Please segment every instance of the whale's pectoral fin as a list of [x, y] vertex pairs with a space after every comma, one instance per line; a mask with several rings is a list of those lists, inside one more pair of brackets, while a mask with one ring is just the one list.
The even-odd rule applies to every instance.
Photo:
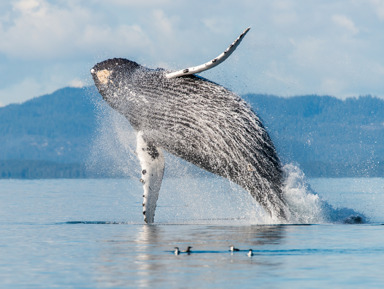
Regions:
[[164, 172], [164, 158], [162, 150], [154, 145], [149, 143], [144, 140], [142, 132], [137, 132], [137, 155], [140, 162], [141, 168], [141, 180], [140, 180], [143, 184], [144, 193], [143, 196], [143, 209], [144, 221], [147, 223], [153, 223], [154, 219], [155, 211]]
[[222, 53], [215, 58], [203, 64], [197, 66], [191, 67], [177, 71], [168, 73], [166, 75], [167, 78], [175, 78], [177, 77], [189, 75], [201, 72], [212, 68], [218, 65], [227, 59], [235, 50], [241, 42], [250, 29], [250, 27], [246, 29], [245, 29], [241, 35]]

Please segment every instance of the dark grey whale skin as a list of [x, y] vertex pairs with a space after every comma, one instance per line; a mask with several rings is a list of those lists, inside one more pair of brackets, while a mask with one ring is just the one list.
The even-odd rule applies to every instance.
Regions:
[[[264, 126], [248, 104], [237, 95], [221, 86], [202, 78], [193, 75], [170, 79], [166, 78], [166, 71], [162, 69], [148, 69], [132, 61], [116, 58], [97, 63], [91, 71], [94, 81], [100, 93], [109, 105], [127, 118], [135, 130], [143, 132], [143, 137], [151, 146], [163, 149], [176, 156], [184, 159], [203, 169], [228, 179], [246, 189], [264, 208], [267, 212], [283, 221], [287, 219], [287, 208], [282, 189], [282, 172], [281, 165], [274, 146]], [[99, 79], [98, 74], [108, 76]]]

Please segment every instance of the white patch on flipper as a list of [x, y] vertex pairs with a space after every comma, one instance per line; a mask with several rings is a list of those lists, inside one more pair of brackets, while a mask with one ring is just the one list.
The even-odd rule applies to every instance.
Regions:
[[143, 133], [138, 131], [137, 136], [137, 154], [141, 167], [141, 181], [143, 184], [144, 193], [143, 196], [143, 209], [144, 219], [146, 223], [153, 223], [154, 219], [155, 211], [164, 172], [164, 158], [162, 150], [160, 148], [152, 146], [146, 142], [143, 138]]

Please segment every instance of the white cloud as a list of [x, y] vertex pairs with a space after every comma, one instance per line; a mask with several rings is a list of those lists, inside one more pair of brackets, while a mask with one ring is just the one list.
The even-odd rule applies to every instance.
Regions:
[[359, 30], [355, 25], [353, 21], [346, 16], [344, 15], [337, 14], [332, 16], [332, 21], [336, 24], [346, 29], [353, 34], [357, 34], [359, 31]]
[[[134, 7], [160, 7], [169, 4], [175, 5], [175, 2], [171, 0], [108, 0], [108, 3], [111, 5], [127, 6]], [[99, 3], [105, 2], [105, 0], [98, 0]]]
[[[223, 0], [216, 1], [126, 0], [12, 0], [0, 2], [0, 50], [1, 72], [7, 72], [6, 77], [0, 78], [0, 101], [6, 104], [5, 95], [40, 95], [65, 85], [78, 85], [82, 82], [88, 84], [89, 69], [96, 62], [112, 57], [126, 57], [149, 67], [181, 68], [202, 63], [214, 57], [229, 45], [245, 27], [252, 26], [251, 31], [232, 57], [219, 67], [202, 75], [232, 88], [238, 92], [261, 92], [288, 95], [311, 93], [343, 95], [376, 93], [384, 96], [382, 87], [384, 56], [381, 49], [384, 44], [384, 2], [380, 0], [352, 1], [347, 2], [339, 0], [309, 1], [280, 0], [262, 1], [240, 0], [235, 2]], [[34, 79], [36, 86], [24, 79]]]
[[207, 28], [214, 33], [223, 33], [223, 31], [222, 27], [225, 27], [226, 20], [219, 17], [214, 17], [216, 18], [210, 17], [212, 18], [206, 18], [202, 20], [202, 21], [206, 28]]
[[301, 39], [295, 40], [294, 43], [291, 39], [290, 43], [294, 44], [294, 49], [292, 54], [293, 60], [298, 66], [313, 67], [317, 67], [319, 63], [324, 63], [324, 57], [328, 57], [330, 55], [326, 54], [324, 50], [326, 46], [323, 39], [321, 38], [311, 36]]
[[77, 46], [81, 52], [89, 52], [93, 54], [105, 53], [112, 51], [117, 54], [121, 54], [121, 56], [135, 53], [148, 49], [152, 45], [149, 39], [145, 34], [140, 26], [136, 25], [121, 25], [114, 28], [103, 25], [93, 24], [86, 26], [83, 32], [82, 37], [77, 39]]
[[42, 84], [39, 84], [33, 77], [29, 77], [24, 79], [18, 83], [0, 90], [0, 101], [5, 104], [14, 103], [20, 103], [24, 101], [29, 98], [39, 96], [42, 89]]
[[40, 6], [40, 4], [38, 0], [20, 0], [22, 1], [15, 2], [13, 5], [13, 6], [15, 10], [19, 10], [22, 14], [26, 14], [30, 13], [36, 8], [39, 6]]
[[69, 86], [72, 87], [81, 88], [85, 86], [85, 84], [83, 80], [77, 79], [73, 79], [73, 80], [69, 82]]
[[70, 52], [66, 49], [76, 35], [76, 31], [79, 18], [85, 16], [79, 11], [70, 11], [67, 9], [60, 9], [44, 1], [27, 0], [19, 1], [14, 4], [14, 12], [12, 24], [7, 29], [5, 28], [1, 31], [2, 41], [0, 44], [0, 51], [12, 57], [26, 59], [43, 59], [59, 57]]
[[139, 51], [142, 47], [147, 47], [150, 42], [138, 24], [131, 25], [123, 24], [113, 27], [103, 19], [104, 15], [92, 13], [92, 11], [76, 4], [69, 4], [63, 7], [41, 0], [24, 0], [14, 3], [14, 17], [11, 25], [7, 28], [0, 26], [0, 33], [2, 40], [0, 43], [0, 52], [13, 58], [26, 59], [61, 59], [77, 57], [83, 57], [88, 54], [90, 50], [100, 53], [100, 51], [109, 50], [112, 48], [122, 52], [123, 46], [125, 51]]
[[274, 23], [281, 27], [283, 27], [287, 25], [291, 25], [297, 23], [298, 19], [297, 13], [295, 8], [295, 4], [291, 1], [287, 0], [283, 1], [277, 0], [279, 1], [273, 1], [271, 4], [273, 8], [271, 15], [272, 19]]
[[369, 2], [371, 5], [375, 13], [382, 22], [384, 19], [384, 1], [382, 0], [370, 0]]
[[153, 16], [152, 20], [155, 24], [156, 22], [155, 28], [163, 34], [170, 36], [174, 33], [174, 31], [173, 27], [175, 27], [175, 25], [173, 25], [173, 21], [165, 15], [164, 11], [159, 9], [157, 9], [152, 12]]
[[291, 10], [293, 8], [294, 4], [292, 1], [288, 0], [278, 0], [276, 1], [271, 1], [272, 3], [271, 2], [272, 7], [278, 10]]
[[70, 86], [78, 87], [86, 85], [91, 85], [93, 82], [89, 72], [89, 70], [94, 63], [81, 62], [81, 63], [66, 62], [46, 65], [31, 65], [24, 70], [17, 64], [10, 68], [9, 74], [15, 75], [19, 73], [19, 79], [15, 80], [11, 77], [12, 81], [8, 81], [9, 84], [0, 86], [0, 102], [6, 105], [10, 103], [20, 103], [32, 97], [35, 97], [50, 93], [63, 87]]
[[326, 77], [325, 78], [320, 80], [321, 82], [320, 89], [319, 87], [319, 92], [324, 94], [331, 95], [340, 95], [341, 92], [346, 88], [343, 79], [337, 78], [338, 77], [334, 78]]

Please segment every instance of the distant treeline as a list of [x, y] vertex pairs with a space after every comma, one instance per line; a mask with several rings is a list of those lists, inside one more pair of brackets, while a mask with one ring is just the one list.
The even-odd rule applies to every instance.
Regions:
[[268, 95], [250, 94], [245, 97], [263, 121], [276, 146], [281, 159], [287, 163], [291, 162], [299, 164], [307, 176], [346, 177], [355, 177], [359, 176], [370, 177], [384, 176], [384, 100], [370, 96], [365, 96], [343, 100], [328, 96], [309, 95], [285, 98]]
[[[128, 178], [123, 173], [118, 174], [115, 172], [108, 174], [104, 172], [97, 172], [88, 169], [84, 164], [72, 163], [68, 164], [56, 163], [47, 161], [25, 160], [8, 160], [4, 161], [0, 161], [0, 179], [40, 179], [63, 178]], [[321, 162], [308, 162], [310, 163], [297, 164], [305, 172], [307, 177], [384, 177], [384, 162], [374, 163], [361, 163], [355, 164], [333, 163], [333, 164]], [[189, 168], [188, 175], [209, 177], [213, 175], [209, 174], [205, 174]], [[182, 173], [178, 174], [173, 171], [166, 170], [165, 177], [183, 177]]]
[[46, 161], [26, 160], [4, 160], [0, 162], [0, 179], [37, 179], [60, 178], [86, 178], [91, 176], [87, 171], [84, 165], [74, 163], [68, 164], [63, 164]]
[[[297, 164], [308, 177], [384, 177], [384, 100], [370, 96], [359, 97], [342, 100], [329, 96], [308, 95], [286, 98], [271, 95], [249, 94], [243, 96], [262, 120], [276, 147], [282, 162]], [[104, 177], [121, 177], [125, 175], [116, 169], [115, 159], [121, 159], [123, 164], [126, 156], [120, 156], [117, 150], [112, 149], [114, 159], [100, 154], [93, 155], [93, 161], [98, 165], [89, 171], [86, 166], [93, 143], [97, 138], [101, 124], [105, 129], [116, 125], [108, 122], [110, 114], [117, 114], [102, 101], [94, 86], [85, 88], [63, 88], [51, 94], [35, 98], [21, 104], [13, 104], [0, 108], [0, 178], [69, 178]], [[171, 167], [168, 165], [168, 176], [176, 176]], [[110, 138], [115, 138], [111, 133]]]
[[303, 163], [299, 165], [300, 167], [305, 173], [307, 177], [323, 177], [332, 178], [336, 177], [340, 178], [347, 177], [384, 177], [384, 162], [379, 162], [373, 163], [369, 162], [363, 163], [333, 163], [317, 162], [313, 162]]

